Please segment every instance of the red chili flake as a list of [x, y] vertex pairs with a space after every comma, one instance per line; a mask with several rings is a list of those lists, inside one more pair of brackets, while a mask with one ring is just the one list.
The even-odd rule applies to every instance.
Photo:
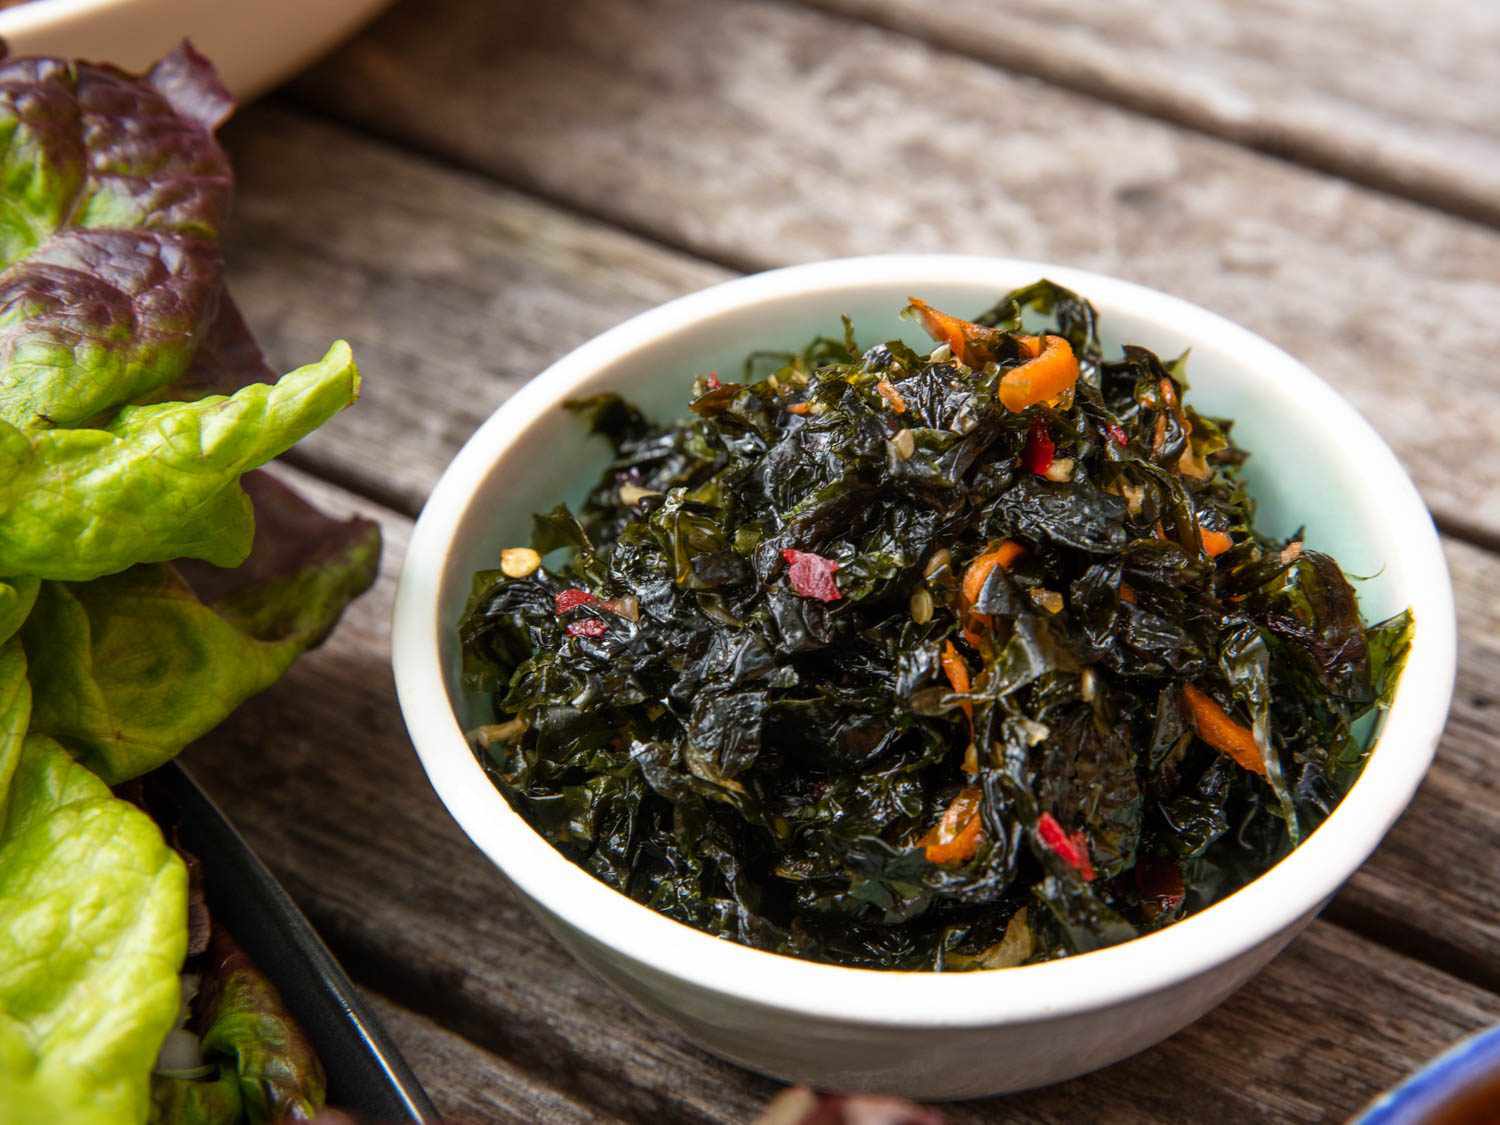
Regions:
[[1081, 831], [1069, 835], [1050, 812], [1045, 812], [1038, 818], [1037, 831], [1044, 845], [1071, 867], [1078, 871], [1085, 881], [1092, 881], [1096, 875], [1090, 859], [1086, 835]]
[[839, 600], [841, 596], [834, 577], [839, 568], [839, 563], [813, 553], [804, 552], [788, 548], [782, 551], [783, 559], [789, 564], [788, 581], [795, 592], [801, 596], [828, 602]]
[[1051, 438], [1045, 422], [1040, 418], [1036, 418], [1032, 424], [1023, 455], [1023, 465], [1036, 475], [1044, 475], [1052, 465], [1055, 453], [1055, 444]]
[[1107, 428], [1107, 432], [1112, 440], [1122, 447], [1128, 445], [1128, 436], [1125, 430], [1119, 425], [1115, 423], [1110, 423]]
[[599, 637], [607, 631], [608, 625], [604, 620], [592, 617], [586, 617], [578, 621], [570, 623], [565, 627], [565, 631], [568, 635], [576, 637]]
[[555, 612], [559, 616], [582, 605], [595, 603], [599, 600], [594, 594], [579, 588], [569, 588], [558, 593], [555, 597]]
[[716, 371], [711, 371], [706, 377], [706, 385], [709, 390], [716, 390], [720, 388], [721, 383]]

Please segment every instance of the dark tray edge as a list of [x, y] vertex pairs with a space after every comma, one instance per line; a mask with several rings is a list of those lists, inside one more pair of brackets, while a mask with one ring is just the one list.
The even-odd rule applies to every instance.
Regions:
[[[302, 912], [220, 809], [180, 763], [173, 762], [153, 772], [150, 783], [178, 808], [182, 843], [203, 862], [208, 905], [251, 958], [276, 985], [289, 1009], [310, 1036], [329, 1075], [330, 1105], [381, 1121], [403, 1120], [428, 1125], [438, 1122], [438, 1113], [421, 1084], [352, 982]], [[363, 1070], [364, 1084], [377, 1072], [386, 1090], [378, 1092], [365, 1088], [355, 1072]], [[225, 888], [239, 883], [240, 893], [225, 894]], [[363, 1086], [351, 1097], [350, 1083]]]

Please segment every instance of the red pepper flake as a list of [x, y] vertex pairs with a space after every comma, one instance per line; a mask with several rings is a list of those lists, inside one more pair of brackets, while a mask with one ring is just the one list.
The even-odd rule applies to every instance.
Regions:
[[1044, 845], [1066, 863], [1078, 871], [1085, 881], [1092, 881], [1096, 875], [1090, 859], [1086, 835], [1081, 831], [1069, 835], [1050, 812], [1045, 812], [1038, 818], [1037, 831]]
[[560, 616], [580, 606], [594, 603], [599, 600], [594, 594], [579, 588], [570, 588], [557, 593], [554, 602], [556, 614]]
[[834, 577], [839, 568], [839, 563], [813, 553], [804, 552], [789, 548], [782, 551], [783, 558], [789, 564], [788, 581], [795, 592], [802, 596], [826, 602], [836, 601], [842, 598]]
[[1045, 475], [1054, 461], [1055, 445], [1049, 434], [1046, 424], [1041, 418], [1036, 418], [1032, 424], [1023, 455], [1024, 466], [1036, 475]]
[[1107, 432], [1112, 440], [1122, 447], [1128, 445], [1128, 436], [1125, 430], [1119, 425], [1115, 423], [1110, 423], [1107, 428]]
[[709, 390], [716, 390], [720, 388], [721, 384], [716, 371], [711, 371], [706, 377], [706, 385]]
[[588, 637], [592, 638], [600, 636], [607, 631], [608, 625], [604, 620], [593, 617], [586, 617], [578, 621], [570, 623], [565, 627], [565, 631], [568, 635], [576, 637]]

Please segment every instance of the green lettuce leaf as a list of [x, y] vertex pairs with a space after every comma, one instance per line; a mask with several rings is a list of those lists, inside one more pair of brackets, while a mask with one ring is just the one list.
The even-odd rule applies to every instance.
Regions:
[[34, 691], [32, 729], [63, 741], [111, 785], [155, 768], [220, 723], [240, 703], [274, 683], [300, 653], [326, 636], [346, 604], [373, 582], [379, 558], [379, 529], [367, 520], [331, 521], [270, 477], [258, 473], [246, 481], [261, 523], [256, 552], [236, 571], [197, 566], [147, 565], [86, 583], [45, 583], [23, 632]]
[[107, 787], [52, 740], [32, 735], [25, 740], [11, 790], [7, 823], [0, 835], [0, 1048], [0, 1114], [9, 1125], [78, 1125], [144, 1121], [148, 1111], [150, 1070], [179, 1007], [178, 972], [186, 951], [187, 873], [147, 814], [112, 796]]
[[0, 581], [0, 643], [7, 641], [16, 633], [30, 612], [40, 587], [39, 579], [28, 576]]
[[243, 563], [255, 533], [249, 500], [237, 484], [241, 475], [271, 460], [356, 399], [360, 379], [348, 345], [337, 341], [322, 360], [285, 375], [276, 384], [252, 384], [229, 396], [124, 408], [105, 429], [51, 429], [29, 434], [0, 421], [0, 573], [25, 574], [60, 580], [83, 581], [119, 571], [136, 563], [195, 557], [225, 567]]
[[152, 1078], [150, 1125], [236, 1125], [243, 1120], [244, 1103], [240, 1090], [239, 1075], [231, 1068], [223, 1068], [207, 1079], [193, 1079], [156, 1075]]
[[0, 646], [0, 831], [5, 827], [7, 806], [7, 794], [20, 756], [30, 717], [32, 699], [24, 652], [19, 638], [13, 638]]

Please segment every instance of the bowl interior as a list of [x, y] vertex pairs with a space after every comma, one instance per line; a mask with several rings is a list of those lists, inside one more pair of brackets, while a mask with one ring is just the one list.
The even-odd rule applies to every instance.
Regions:
[[[744, 278], [664, 305], [613, 329], [565, 357], [511, 398], [476, 434], [445, 473], [416, 527], [397, 598], [392, 650], [402, 708], [424, 767], [448, 809], [477, 843], [535, 904], [625, 957], [707, 992], [782, 1011], [903, 1026], [975, 1026], [1097, 1009], [1155, 992], [1232, 961], [1310, 917], [1369, 854], [1409, 801], [1431, 759], [1451, 695], [1455, 660], [1452, 594], [1440, 546], [1425, 507], [1390, 451], [1348, 403], [1286, 354], [1244, 329], [1185, 302], [1113, 278], [1022, 261], [952, 256], [894, 256], [820, 263]], [[1411, 656], [1380, 742], [1351, 793], [1319, 830], [1269, 873], [1204, 911], [1144, 939], [1050, 963], [991, 973], [951, 974], [876, 972], [797, 961], [719, 940], [667, 919], [603, 885], [564, 858], [512, 811], [479, 766], [461, 730], [491, 718], [488, 703], [461, 690], [456, 631], [475, 570], [492, 568], [502, 547], [529, 542], [530, 516], [563, 500], [577, 504], [607, 461], [608, 450], [560, 406], [566, 399], [617, 390], [660, 419], [682, 415], [691, 377], [713, 369], [732, 377], [752, 349], [798, 347], [814, 334], [839, 332], [841, 313], [853, 318], [861, 345], [895, 337], [926, 348], [921, 332], [897, 315], [911, 293], [958, 314], [978, 313], [1006, 291], [1045, 276], [1070, 287], [1097, 304], [1106, 348], [1136, 341], [1171, 357], [1190, 347], [1191, 401], [1204, 413], [1234, 417], [1236, 438], [1253, 454], [1247, 471], [1263, 531], [1283, 536], [1306, 524], [1310, 545], [1332, 553], [1359, 582], [1361, 606], [1371, 621], [1412, 606], [1418, 621]]]

